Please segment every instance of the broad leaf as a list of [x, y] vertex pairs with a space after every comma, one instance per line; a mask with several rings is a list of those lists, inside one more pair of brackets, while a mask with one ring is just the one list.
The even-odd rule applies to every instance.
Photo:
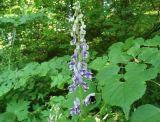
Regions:
[[120, 76], [118, 73], [120, 69], [118, 66], [119, 65], [111, 64], [109, 65], [108, 65], [104, 68], [100, 70], [96, 76], [96, 77], [99, 81], [100, 86], [101, 85], [104, 85], [108, 82], [115, 80], [119, 80]]
[[160, 36], [156, 36], [152, 39], [150, 39], [146, 40], [144, 44], [142, 45], [147, 46], [160, 46]]
[[[102, 88], [102, 97], [104, 101], [108, 104], [115, 106], [119, 106], [122, 107], [123, 110], [127, 119], [128, 119], [129, 112], [131, 104], [135, 102], [137, 100], [142, 97], [145, 92], [146, 88], [145, 81], [155, 78], [158, 72], [157, 68], [153, 68], [147, 69], [147, 65], [145, 64], [139, 64], [132, 62], [130, 62], [124, 67], [126, 71], [126, 73], [120, 75], [119, 72], [120, 68], [116, 65], [110, 65], [106, 67], [99, 71], [96, 77], [101, 85], [105, 87]], [[120, 81], [121, 77], [123, 80], [123, 82]], [[136, 88], [136, 92], [135, 90]]]
[[138, 57], [138, 59], [139, 59], [147, 63], [150, 63], [153, 58], [153, 56], [157, 54], [158, 50], [157, 48], [152, 48], [145, 47], [141, 48], [141, 51]]
[[108, 57], [106, 56], [102, 56], [104, 57], [98, 57], [90, 63], [89, 67], [92, 69], [97, 70], [99, 70], [103, 68], [107, 63]]
[[121, 42], [114, 44], [109, 48], [109, 52], [108, 57], [109, 57], [109, 61], [116, 64], [119, 63], [124, 63], [125, 64], [129, 62], [130, 61], [128, 60], [132, 58], [128, 55], [127, 54], [127, 53], [123, 51], [123, 46], [125, 45]]
[[131, 118], [131, 122], [159, 122], [160, 120], [160, 109], [152, 105], [148, 104], [144, 105], [143, 105], [138, 108], [133, 114]]
[[[128, 119], [129, 112], [131, 104], [135, 101], [142, 97], [142, 96], [145, 92], [146, 88], [145, 84], [138, 81], [130, 82], [131, 81], [121, 82], [115, 81], [111, 81], [107, 83], [106, 84], [104, 88], [103, 87], [102, 96], [103, 100], [108, 104], [115, 106], [119, 106], [122, 107], [123, 110], [127, 119]], [[136, 88], [136, 92], [135, 90]]]

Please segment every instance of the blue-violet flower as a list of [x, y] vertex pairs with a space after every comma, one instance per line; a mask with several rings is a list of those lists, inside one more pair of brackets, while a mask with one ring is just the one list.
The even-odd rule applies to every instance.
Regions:
[[[89, 89], [89, 88], [85, 80], [85, 79], [92, 80], [92, 73], [89, 69], [88, 71], [86, 60], [87, 59], [89, 54], [88, 51], [89, 47], [86, 42], [85, 36], [86, 32], [85, 30], [86, 26], [82, 18], [83, 18], [83, 14], [81, 12], [80, 7], [80, 3], [79, 1], [75, 3], [73, 8], [75, 11], [73, 17], [69, 20], [73, 22], [73, 24], [71, 32], [71, 37], [73, 38], [70, 43], [71, 45], [75, 45], [75, 48], [74, 53], [71, 57], [71, 62], [70, 60], [69, 67], [72, 72], [73, 72], [73, 76], [72, 77], [73, 83], [68, 87], [69, 91], [70, 92], [74, 92], [78, 86], [81, 86], [85, 92], [86, 91]], [[77, 97], [74, 102], [74, 104], [72, 108], [70, 108], [70, 113], [71, 115], [75, 115], [80, 114], [80, 103], [81, 103], [78, 97]], [[90, 97], [95, 95], [95, 93], [93, 93], [91, 94], [85, 98], [84, 103], [86, 105], [88, 105], [91, 101]]]
[[71, 115], [75, 115], [80, 114], [80, 102], [79, 98], [75, 98], [77, 99], [74, 101], [74, 105], [71, 109], [70, 107], [70, 113]]

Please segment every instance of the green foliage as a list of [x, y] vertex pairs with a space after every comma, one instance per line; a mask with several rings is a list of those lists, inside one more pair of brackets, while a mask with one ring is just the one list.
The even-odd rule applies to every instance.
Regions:
[[[39, 113], [44, 111], [40, 110], [45, 108], [48, 109], [46, 105], [40, 106], [43, 108], [40, 108], [39, 104], [45, 102], [45, 100], [48, 94], [52, 93], [52, 90], [49, 89], [54, 89], [55, 91], [59, 89], [64, 89], [64, 84], [71, 82], [70, 73], [68, 67], [68, 62], [69, 58], [68, 56], [64, 56], [64, 57], [55, 58], [47, 62], [44, 62], [40, 64], [35, 62], [27, 64], [23, 69], [21, 69], [13, 71], [4, 71], [1, 75], [1, 85], [0, 89], [1, 93], [0, 96], [1, 100], [9, 100], [6, 104], [6, 114], [1, 115], [3, 119], [4, 120], [8, 118], [8, 116], [12, 116], [18, 119], [16, 120], [19, 121], [26, 121], [30, 119], [32, 120], [30, 121], [38, 121], [38, 118], [35, 118], [37, 113], [40, 114], [42, 113]], [[46, 122], [48, 118], [44, 118], [46, 119], [40, 117], [41, 121], [44, 119], [44, 122]], [[34, 103], [34, 101], [39, 101], [39, 103]], [[49, 115], [49, 111], [46, 117], [50, 116]], [[44, 83], [49, 85], [47, 85], [43, 86]], [[42, 91], [46, 89], [46, 88], [49, 90], [44, 91]], [[37, 94], [38, 90], [40, 92]], [[30, 110], [33, 109], [32, 111], [27, 111]], [[31, 115], [33, 119], [30, 118]], [[61, 81], [62, 79], [63, 77], [63, 81]], [[38, 79], [39, 83], [37, 81]], [[12, 98], [12, 100], [9, 99]], [[34, 88], [37, 87], [36, 89]], [[18, 94], [16, 93], [19, 92]]]
[[18, 16], [6, 17], [1, 17], [0, 20], [0, 25], [12, 24], [10, 25], [14, 26], [19, 26], [25, 24], [32, 23], [34, 21], [39, 20], [43, 21], [41, 20], [45, 20], [48, 18], [42, 13], [31, 13], [33, 14], [20, 16], [16, 17]]
[[16, 122], [16, 116], [12, 113], [6, 112], [2, 114], [0, 114], [0, 121], [3, 122]]
[[143, 105], [138, 108], [133, 114], [131, 120], [131, 122], [138, 122], [136, 121], [141, 122], [156, 122], [160, 121], [159, 114], [160, 116], [160, 109], [152, 105], [148, 104], [144, 105]]
[[[97, 72], [94, 81], [87, 81], [90, 88], [87, 92], [78, 92], [81, 91], [81, 87], [79, 87], [74, 94], [68, 93], [67, 87], [71, 82], [71, 75], [68, 66], [70, 56], [56, 57], [46, 62], [39, 63], [35, 62], [28, 63], [27, 65], [20, 69], [10, 70], [7, 69], [2, 72], [0, 76], [0, 97], [1, 101], [8, 101], [5, 103], [3, 103], [3, 107], [2, 111], [0, 115], [3, 122], [9, 117], [14, 121], [25, 121], [23, 122], [31, 121], [35, 122], [40, 121], [46, 122], [50, 115], [53, 117], [54, 121], [60, 122], [65, 120], [68, 121], [95, 121], [96, 115], [100, 120], [107, 114], [110, 116], [106, 119], [109, 121], [116, 121], [117, 119], [123, 121], [131, 120], [132, 121], [142, 121], [137, 116], [144, 113], [146, 108], [138, 104], [138, 108], [134, 113], [133, 110], [137, 101], [143, 101], [143, 97], [148, 89], [148, 82], [152, 82], [158, 84], [156, 80], [159, 72], [160, 64], [160, 58], [156, 57], [160, 53], [158, 45], [159, 45], [159, 36], [157, 36], [152, 39], [144, 40], [141, 38], [133, 39], [135, 38], [130, 38], [123, 42], [116, 43], [112, 45], [109, 49], [108, 55], [101, 56], [94, 59], [89, 65], [92, 70]], [[79, 116], [69, 119], [69, 108], [71, 107], [76, 96], [79, 96], [82, 100], [88, 93], [96, 92], [95, 100], [97, 101], [86, 107], [82, 106], [82, 113], [83, 119], [80, 120]], [[150, 46], [149, 42], [153, 40], [155, 44]], [[6, 121], [10, 122], [12, 120], [9, 119]], [[156, 119], [156, 114], [154, 118], [152, 119]]]
[[18, 121], [22, 121], [28, 118], [27, 114], [28, 115], [29, 102], [28, 101], [20, 100], [21, 99], [17, 100], [19, 101], [13, 100], [9, 102], [8, 103], [6, 108], [6, 112], [12, 113], [16, 115], [18, 119]]
[[[143, 47], [152, 39], [145, 41], [145, 42], [140, 39], [131, 39], [126, 41], [126, 43], [117, 43], [112, 45], [109, 49], [109, 60], [106, 60], [107, 65], [103, 66], [105, 67], [100, 70], [98, 68], [98, 73], [96, 77], [99, 82], [97, 83], [101, 86], [102, 92], [102, 97], [105, 103], [114, 106], [120, 106], [123, 110], [127, 120], [129, 116], [129, 111], [132, 104], [143, 96], [146, 90], [146, 81], [148, 81], [152, 80], [156, 78], [159, 72], [159, 63], [158, 63], [160, 60], [156, 60], [156, 66], [153, 58], [159, 52], [157, 45], [154, 45], [154, 47]], [[155, 41], [154, 40], [160, 41], [160, 37], [156, 37], [151, 40]]]
[[106, 60], [109, 58], [106, 56], [102, 56], [104, 57], [98, 57], [93, 61], [92, 61], [90, 65], [89, 65], [91, 69], [95, 70], [99, 70], [105, 66], [106, 64]]
[[[87, 81], [90, 88], [87, 92], [81, 92], [80, 86], [73, 95], [68, 92], [67, 86], [72, 82], [71, 77], [71, 73], [68, 68], [70, 57], [73, 51], [69, 44], [71, 23], [68, 22], [68, 18], [74, 13], [72, 8], [73, 4], [76, 0], [22, 0], [18, 1], [14, 0], [2, 0], [0, 3], [0, 87], [0, 122], [47, 122], [49, 117], [53, 117], [53, 121], [58, 122], [93, 122], [98, 121], [117, 122], [150, 122], [159, 121], [160, 81], [159, 82], [160, 65], [160, 39], [159, 4], [159, 0], [133, 0], [135, 1], [127, 0], [80, 0], [81, 5], [86, 25], [86, 38], [90, 48], [90, 58], [89, 67], [92, 71], [94, 76], [93, 81]], [[96, 92], [95, 101], [88, 106], [81, 106], [82, 111], [80, 116], [70, 117], [69, 108], [73, 105], [73, 101], [77, 95], [83, 100], [88, 93]]]

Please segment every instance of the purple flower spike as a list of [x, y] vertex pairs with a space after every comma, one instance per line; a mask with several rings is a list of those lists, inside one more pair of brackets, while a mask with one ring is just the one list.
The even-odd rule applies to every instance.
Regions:
[[71, 108], [70, 109], [70, 114], [72, 115], [76, 115], [80, 114], [81, 110], [80, 112], [80, 102], [79, 98], [76, 98], [74, 102], [74, 106]]
[[75, 54], [71, 57], [75, 60], [76, 60], [78, 56], [78, 54], [74, 53]]
[[85, 72], [87, 71], [82, 69], [80, 71], [81, 76], [84, 76]]
[[73, 76], [72, 80], [73, 80], [76, 85], [79, 85], [80, 84], [80, 80], [79, 76], [75, 76], [77, 75]]
[[84, 61], [82, 61], [81, 64], [81, 69], [83, 70], [87, 70], [87, 63]]
[[87, 79], [92, 80], [92, 72], [90, 71], [86, 71], [84, 74], [84, 75]]
[[75, 62], [72, 60], [69, 65], [70, 70], [73, 70], [75, 65]]
[[88, 58], [88, 51], [84, 50], [82, 50], [82, 57], [84, 58]]
[[74, 84], [71, 84], [68, 88], [69, 92], [71, 92], [75, 91], [77, 86], [75, 85], [77, 84], [72, 83]]
[[[85, 30], [86, 26], [83, 20], [83, 15], [81, 12], [80, 7], [80, 3], [78, 0], [74, 5], [73, 9], [75, 10], [75, 13], [73, 17], [72, 16], [73, 21], [72, 19], [73, 24], [71, 32], [71, 36], [73, 39], [70, 43], [75, 46], [74, 54], [72, 55], [70, 65], [70, 69], [73, 73], [72, 80], [73, 80], [73, 84], [71, 84], [68, 88], [70, 92], [71, 92], [75, 91], [77, 87], [81, 86], [85, 92], [86, 91], [90, 88], [84, 80], [85, 78], [90, 80], [92, 79], [92, 75], [91, 71], [88, 70], [86, 59], [88, 58], [89, 52], [88, 53], [89, 46], [88, 46], [85, 38], [86, 32]], [[77, 97], [75, 101], [74, 100], [74, 105], [70, 110], [70, 114], [72, 115], [76, 115], [80, 113], [80, 101]], [[83, 102], [87, 105], [91, 102], [90, 97], [87, 97], [85, 101]]]
[[91, 97], [94, 97], [95, 95], [95, 93], [92, 93], [88, 95], [87, 96], [84, 100], [84, 103], [87, 107], [91, 102]]
[[82, 81], [81, 83], [82, 87], [84, 90], [85, 91], [87, 91], [89, 88], [86, 82]]
[[83, 49], [81, 50], [86, 50], [86, 52], [89, 48], [89, 47], [86, 42], [83, 42], [80, 47]]

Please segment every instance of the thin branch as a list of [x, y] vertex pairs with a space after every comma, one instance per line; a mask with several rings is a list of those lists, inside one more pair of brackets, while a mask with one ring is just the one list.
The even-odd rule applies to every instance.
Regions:
[[158, 86], [160, 87], [160, 84], [152, 80], [149, 80]]

